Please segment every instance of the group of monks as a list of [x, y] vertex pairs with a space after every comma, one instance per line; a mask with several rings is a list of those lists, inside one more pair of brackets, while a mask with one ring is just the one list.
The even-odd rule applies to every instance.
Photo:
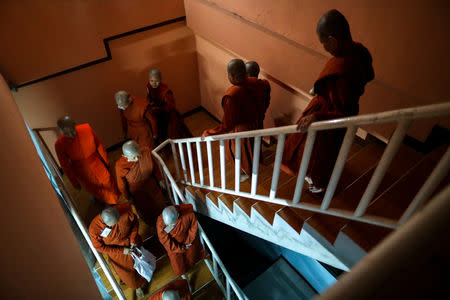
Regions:
[[[109, 171], [110, 164], [103, 144], [88, 124], [77, 125], [69, 116], [57, 120], [62, 133], [55, 146], [61, 166], [75, 188], [83, 187], [97, 199], [111, 205], [92, 221], [90, 228], [91, 237], [95, 247], [100, 251], [108, 254], [119, 276], [128, 286], [139, 290], [145, 280], [133, 269], [133, 261], [129, 254], [142, 243], [137, 232], [138, 222], [130, 207], [130, 203], [134, 204], [139, 216], [148, 224], [155, 224], [159, 239], [169, 254], [175, 274], [183, 276], [194, 263], [204, 257], [204, 251], [198, 241], [196, 220], [191, 206], [187, 205], [166, 207], [164, 197], [158, 185], [161, 176], [151, 158], [151, 150], [165, 139], [191, 136], [176, 109], [173, 93], [161, 80], [161, 71], [152, 68], [147, 85], [147, 99], [138, 98], [120, 90], [114, 96], [121, 115], [124, 138], [132, 138], [122, 146], [123, 156], [115, 163], [116, 179]], [[285, 143], [281, 169], [289, 175], [297, 176], [306, 140], [307, 129], [312, 122], [357, 115], [359, 110], [359, 98], [364, 92], [365, 85], [374, 78], [371, 55], [363, 45], [353, 41], [347, 19], [338, 10], [330, 10], [321, 17], [317, 25], [318, 37], [325, 50], [332, 55], [315, 82], [311, 93], [313, 98], [297, 122], [298, 132], [288, 136]], [[239, 59], [232, 59], [228, 65], [228, 76], [231, 86], [222, 98], [223, 117], [220, 126], [203, 131], [203, 136], [261, 129], [270, 101], [271, 89], [268, 80], [258, 79], [259, 67], [255, 61], [245, 62]], [[322, 193], [327, 185], [346, 130], [338, 129], [318, 132], [305, 180], [309, 185], [309, 192]], [[241, 141], [241, 181], [245, 181], [252, 171], [253, 153], [253, 139], [244, 137]], [[228, 140], [226, 149], [227, 157], [234, 162], [235, 152], [234, 140]], [[130, 202], [118, 204], [121, 194]]]

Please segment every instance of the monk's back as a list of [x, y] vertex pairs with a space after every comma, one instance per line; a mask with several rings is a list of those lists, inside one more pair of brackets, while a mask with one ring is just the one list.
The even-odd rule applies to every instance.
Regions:
[[77, 134], [75, 139], [71, 139], [63, 135], [57, 140], [56, 145], [57, 149], [64, 149], [63, 151], [68, 155], [72, 162], [77, 161], [83, 160], [89, 158], [92, 154], [96, 153], [96, 147], [94, 137], [90, 125], [86, 123], [86, 124], [77, 125], [76, 128]]
[[246, 83], [238, 86], [233, 86], [226, 91], [225, 97], [229, 96], [229, 101], [233, 102], [232, 108], [233, 107], [237, 125], [245, 125], [250, 126], [257, 121], [258, 116], [257, 109], [258, 104], [257, 99], [258, 99], [258, 95], [254, 88], [250, 84]]

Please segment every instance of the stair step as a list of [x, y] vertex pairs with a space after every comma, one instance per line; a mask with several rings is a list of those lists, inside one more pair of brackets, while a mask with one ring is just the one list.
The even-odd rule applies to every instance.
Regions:
[[228, 194], [223, 194], [218, 197], [218, 198], [232, 213], [233, 211], [234, 202], [237, 198], [236, 197]]
[[378, 244], [389, 234], [394, 230], [388, 228], [367, 224], [359, 222], [352, 221], [344, 227], [341, 231], [357, 244], [359, 246], [367, 252], [368, 252]]
[[273, 225], [273, 221], [276, 213], [276, 209], [271, 205], [268, 204], [268, 203], [261, 201], [256, 203], [251, 207], [253, 208], [268, 222]]
[[206, 196], [209, 200], [214, 203], [216, 207], [219, 207], [218, 200], [218, 196], [219, 198], [220, 194], [210, 191], [212, 192], [207, 193]]
[[251, 208], [255, 203], [259, 202], [259, 201], [247, 198], [241, 197], [236, 200], [233, 202], [237, 204], [250, 218], [251, 214]]
[[276, 212], [277, 216], [278, 215], [285, 221], [286, 221], [299, 235], [303, 226], [304, 220], [304, 219], [300, 217], [299, 219], [299, 216], [292, 208], [288, 207], [285, 207]]

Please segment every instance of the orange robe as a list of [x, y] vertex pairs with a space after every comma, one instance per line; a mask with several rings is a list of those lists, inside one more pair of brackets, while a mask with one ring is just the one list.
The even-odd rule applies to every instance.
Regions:
[[161, 82], [157, 89], [153, 88], [147, 82], [147, 99], [150, 105], [149, 110], [152, 117], [150, 121], [152, 126], [153, 134], [158, 136], [161, 142], [167, 138], [173, 139], [187, 137], [192, 137], [192, 135], [184, 123], [175, 106], [175, 101], [173, 93], [168, 87], [167, 85]]
[[117, 183], [120, 191], [125, 198], [133, 197], [135, 206], [137, 211], [143, 220], [149, 225], [154, 225], [158, 216], [159, 216], [166, 205], [164, 196], [160, 188], [157, 180], [153, 174], [154, 168], [151, 154], [151, 150], [147, 147], [140, 147], [141, 156], [137, 162], [129, 162], [126, 157], [121, 157], [116, 163], [115, 167], [117, 179]]
[[160, 289], [151, 296], [148, 300], [162, 300], [162, 294], [167, 290], [173, 290], [177, 291], [180, 296], [180, 300], [189, 300], [191, 299], [191, 295], [189, 289], [188, 283], [186, 280], [182, 279], [178, 279], [178, 280], [173, 281], [168, 284]]
[[259, 79], [255, 77], [249, 77], [248, 80], [249, 83], [256, 85], [259, 87], [257, 91], [258, 91], [258, 104], [257, 108], [258, 112], [258, 121], [259, 119], [258, 129], [262, 129], [264, 128], [264, 124], [263, 122], [265, 118], [265, 114], [270, 104], [270, 97], [271, 89], [270, 85], [268, 81], [264, 79]]
[[[297, 124], [303, 116], [314, 115], [319, 120], [326, 120], [357, 115], [359, 111], [359, 98], [363, 94], [365, 85], [374, 78], [371, 55], [365, 47], [358, 43], [354, 43], [351, 51], [343, 57], [334, 57], [329, 60], [314, 85], [315, 96], [304, 111]], [[330, 177], [345, 134], [345, 129], [318, 131], [307, 172], [317, 187], [326, 188]], [[282, 162], [282, 170], [290, 174], [296, 174], [299, 170], [307, 135], [303, 133], [290, 134], [286, 140]]]
[[154, 148], [153, 134], [151, 128], [151, 123], [153, 117], [148, 110], [149, 103], [144, 99], [132, 96], [131, 97], [132, 101], [128, 107], [124, 110], [120, 110], [120, 113], [122, 122], [122, 126], [124, 134], [129, 136], [133, 140], [137, 142], [140, 146], [144, 146]]
[[141, 287], [147, 282], [146, 279], [139, 275], [134, 268], [134, 261], [131, 255], [127, 255], [123, 254], [123, 249], [130, 246], [131, 243], [135, 243], [139, 246], [143, 243], [138, 233], [139, 223], [137, 218], [132, 211], [129, 203], [122, 203], [115, 206], [115, 208], [119, 211], [120, 215], [118, 223], [110, 228], [112, 229], [107, 237], [101, 237], [102, 231], [108, 226], [103, 222], [100, 214], [93, 219], [89, 227], [89, 232], [91, 240], [94, 246], [99, 252], [107, 254], [111, 263], [119, 277], [129, 288], [136, 289]]
[[[214, 135], [254, 130], [258, 129], [261, 123], [260, 108], [261, 91], [258, 85], [248, 80], [243, 85], [234, 85], [228, 89], [222, 99], [223, 117], [220, 125], [212, 129], [207, 130], [205, 135]], [[249, 175], [251, 174], [253, 157], [253, 138], [241, 138], [241, 169]], [[234, 140], [227, 140], [226, 153], [228, 159], [234, 162], [235, 158], [234, 154], [235, 150], [235, 144]]]
[[[175, 275], [180, 276], [184, 274], [192, 268], [198, 260], [206, 258], [206, 255], [197, 233], [198, 224], [191, 204], [185, 204], [183, 205], [175, 205], [179, 215], [177, 222], [172, 230], [168, 234], [163, 230], [166, 226], [161, 215], [157, 218], [157, 233], [161, 243], [167, 251]], [[192, 244], [186, 251], [185, 245]]]
[[77, 134], [73, 140], [63, 135], [56, 141], [55, 148], [60, 164], [73, 186], [80, 186], [80, 184], [91, 194], [100, 200], [108, 204], [117, 204], [120, 199], [120, 195], [113, 177], [109, 170], [109, 161], [106, 150], [103, 144], [91, 128], [89, 124], [76, 125]]

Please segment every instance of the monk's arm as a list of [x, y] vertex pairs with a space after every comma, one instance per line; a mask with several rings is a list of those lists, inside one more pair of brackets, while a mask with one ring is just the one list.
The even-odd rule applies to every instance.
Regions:
[[169, 111], [171, 111], [175, 109], [175, 101], [174, 97], [173, 92], [169, 90], [169, 91], [166, 92], [164, 98], [164, 102], [167, 104], [164, 106], [164, 110]]
[[171, 238], [169, 234], [164, 231], [164, 227], [165, 227], [163, 223], [157, 222], [157, 232], [159, 239], [161, 243], [168, 252], [171, 252], [182, 253], [186, 251], [186, 247], [184, 244], [178, 243], [175, 239]]
[[102, 141], [101, 141], [93, 130], [91, 130], [94, 137], [95, 145], [96, 143], [96, 148], [98, 153], [102, 158], [107, 165], [109, 166], [109, 160], [106, 149]]
[[122, 254], [123, 252], [123, 248], [125, 247], [119, 246], [114, 246], [106, 245], [103, 241], [102, 237], [100, 236], [101, 232], [101, 231], [90, 227], [89, 229], [89, 233], [91, 238], [92, 243], [96, 250], [102, 253], [111, 254]]
[[55, 150], [57, 154], [58, 159], [63, 170], [69, 179], [71, 183], [74, 187], [76, 187], [80, 186], [80, 184], [72, 167], [70, 160], [66, 154], [63, 149], [63, 146], [56, 142], [55, 146]]
[[195, 217], [194, 213], [190, 213], [189, 216], [189, 222], [190, 222], [188, 235], [186, 241], [185, 239], [185, 244], [192, 244], [195, 239], [197, 235], [198, 223]]
[[129, 213], [129, 218], [132, 225], [130, 236], [130, 243], [138, 244], [139, 239], [138, 235], [139, 227], [139, 222], [136, 216], [131, 210], [131, 207]]
[[327, 120], [342, 117], [347, 115], [346, 108], [357, 104], [352, 93], [351, 92], [351, 88], [349, 82], [346, 78], [342, 77], [338, 77], [338, 78], [328, 83], [328, 98], [331, 103], [334, 104], [334, 109], [327, 111], [319, 111], [314, 113], [318, 121], [319, 120]]
[[229, 132], [232, 131], [237, 123], [237, 117], [238, 113], [237, 112], [238, 108], [229, 96], [224, 96], [222, 100], [224, 115], [223, 113], [222, 123], [216, 127], [212, 129], [205, 131], [207, 134], [205, 135], [213, 135], [224, 134]]
[[125, 137], [127, 136], [128, 128], [128, 123], [126, 119], [122, 110], [120, 110], [121, 123], [122, 127], [123, 136]]
[[116, 180], [118, 188], [122, 195], [127, 199], [129, 199], [129, 195], [130, 197], [127, 187], [127, 183], [125, 178], [118, 168], [117, 169], [117, 164], [116, 166]]

